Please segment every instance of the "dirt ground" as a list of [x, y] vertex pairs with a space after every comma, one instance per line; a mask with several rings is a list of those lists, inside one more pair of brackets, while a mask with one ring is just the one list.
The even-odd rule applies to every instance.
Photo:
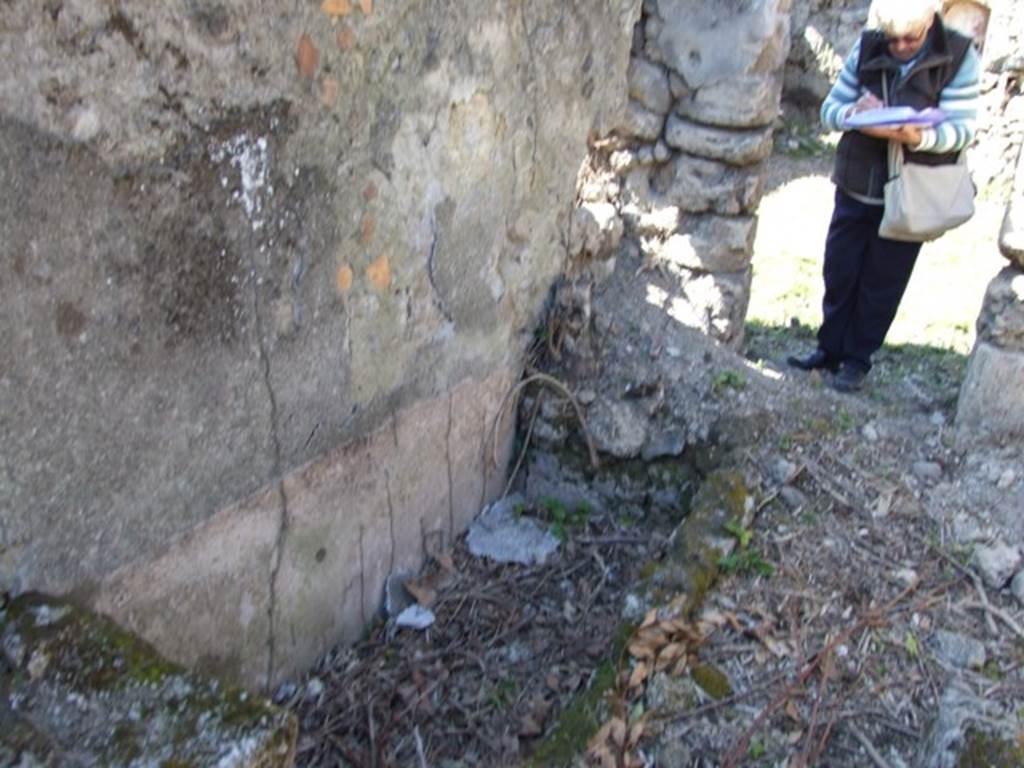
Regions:
[[[670, 321], [644, 297], [672, 286], [625, 257], [601, 287], [575, 288], [555, 311], [534, 363], [560, 386], [539, 382], [526, 389], [520, 407], [522, 464], [515, 483], [527, 496], [516, 512], [558, 534], [559, 550], [542, 565], [504, 565], [471, 556], [462, 538], [408, 588], [437, 618], [425, 631], [401, 630], [383, 619], [358, 646], [330, 653], [307, 678], [278, 692], [300, 717], [299, 765], [412, 766], [600, 765], [605, 766], [1024, 766], [1024, 613], [1021, 602], [980, 566], [979, 551], [994, 544], [1024, 541], [1024, 467], [1018, 445], [974, 445], [957, 437], [954, 425], [956, 398], [984, 285], [998, 268], [991, 211], [925, 254], [892, 344], [881, 353], [865, 393], [837, 395], [821, 375], [790, 372], [780, 362], [788, 351], [813, 344], [819, 251], [831, 201], [822, 158], [779, 154], [773, 162], [771, 191], [762, 208], [753, 302], [745, 356], [734, 355]], [[729, 520], [713, 529], [698, 527], [702, 511], [731, 509]], [[603, 468], [588, 467], [586, 442], [601, 444]], [[626, 445], [637, 431], [647, 436], [642, 458]], [[731, 501], [708, 494], [728, 479]], [[815, 225], [797, 226], [796, 209]]]

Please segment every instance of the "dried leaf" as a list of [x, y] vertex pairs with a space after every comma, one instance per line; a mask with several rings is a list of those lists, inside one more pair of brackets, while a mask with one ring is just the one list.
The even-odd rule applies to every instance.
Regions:
[[437, 560], [438, 562], [445, 571], [451, 572], [455, 572], [456, 569], [453, 558], [450, 552], [443, 552], [438, 555]]
[[634, 658], [641, 660], [654, 659], [657, 654], [657, 646], [641, 642], [635, 642], [628, 645], [628, 653]]
[[700, 621], [713, 627], [720, 628], [729, 622], [724, 612], [716, 610], [707, 610], [700, 616]]
[[627, 754], [624, 760], [625, 768], [643, 768], [644, 763], [639, 756]]
[[431, 607], [437, 599], [437, 593], [428, 585], [416, 580], [408, 580], [404, 582], [404, 587], [409, 593], [422, 607], [427, 608]]
[[641, 721], [636, 723], [630, 728], [627, 740], [627, 747], [631, 749], [635, 748], [639, 743], [644, 733], [645, 725], [643, 721]]
[[768, 636], [761, 638], [764, 645], [772, 654], [778, 658], [785, 658], [792, 655], [789, 645], [785, 641], [780, 641]]
[[657, 609], [653, 609], [648, 612], [643, 621], [640, 628], [642, 630], [652, 626], [657, 622]]
[[625, 722], [620, 718], [613, 718], [610, 724], [609, 737], [612, 744], [621, 749], [625, 746], [627, 734], [627, 727]]
[[661, 628], [656, 626], [652, 626], [642, 630], [636, 635], [636, 639], [643, 643], [659, 645], [658, 646], [667, 644], [669, 636]]
[[629, 689], [640, 687], [648, 677], [650, 671], [646, 663], [640, 662], [633, 670], [630, 676], [628, 684]]
[[674, 661], [686, 654], [686, 646], [681, 643], [672, 643], [662, 649], [659, 658], [665, 658], [669, 661]]
[[803, 720], [795, 701], [791, 699], [787, 704], [785, 708], [785, 712], [790, 719], [796, 723], [800, 724]]
[[556, 692], [559, 690], [559, 677], [555, 674], [551, 674], [546, 677], [545, 683], [549, 689]]
[[689, 661], [687, 657], [685, 657], [677, 661], [672, 671], [672, 675], [676, 677], [681, 677], [687, 672], [689, 665]]
[[592, 753], [603, 747], [606, 748], [608, 739], [612, 728], [612, 722], [610, 721], [599, 729], [597, 733], [592, 737], [588, 743], [588, 750]]
[[520, 721], [518, 735], [525, 738], [535, 738], [543, 734], [543, 728], [535, 719], [532, 715], [525, 715]]
[[353, 8], [350, 0], [324, 0], [321, 5], [321, 10], [325, 13], [331, 16], [338, 17], [347, 15], [352, 12]]
[[310, 79], [314, 76], [319, 62], [319, 52], [312, 40], [307, 34], [303, 34], [299, 40], [296, 55], [296, 64], [299, 74], [303, 77]]

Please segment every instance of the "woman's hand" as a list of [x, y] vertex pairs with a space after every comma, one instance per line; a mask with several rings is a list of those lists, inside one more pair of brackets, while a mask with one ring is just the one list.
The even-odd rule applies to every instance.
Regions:
[[859, 129], [862, 133], [875, 138], [894, 141], [910, 146], [914, 146], [919, 145], [922, 139], [922, 135], [920, 127], [912, 125], [898, 125], [900, 126], [870, 127], [866, 127]]
[[870, 110], [882, 108], [884, 104], [880, 99], [870, 92], [865, 92], [854, 105], [850, 113], [851, 115]]

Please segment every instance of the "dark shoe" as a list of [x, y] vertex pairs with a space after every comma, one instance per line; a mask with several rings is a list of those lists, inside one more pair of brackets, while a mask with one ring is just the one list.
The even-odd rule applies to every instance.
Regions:
[[834, 372], [839, 368], [839, 363], [836, 359], [831, 357], [823, 350], [819, 348], [810, 354], [804, 357], [791, 356], [787, 358], [787, 364], [792, 367], [807, 371], [822, 369]]
[[832, 384], [834, 389], [840, 392], [847, 393], [852, 393], [860, 391], [863, 387], [864, 382], [867, 376], [867, 372], [858, 366], [845, 362], [840, 367], [838, 372], [834, 378]]

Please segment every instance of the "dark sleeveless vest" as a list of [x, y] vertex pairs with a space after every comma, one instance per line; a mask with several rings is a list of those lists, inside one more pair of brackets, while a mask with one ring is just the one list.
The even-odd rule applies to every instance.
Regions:
[[[879, 98], [883, 98], [882, 77], [887, 76], [890, 106], [909, 106], [919, 110], [938, 106], [941, 92], [956, 76], [972, 43], [969, 38], [944, 26], [937, 15], [935, 21], [918, 59], [905, 77], [900, 79], [900, 62], [889, 53], [886, 36], [878, 31], [862, 32], [860, 55], [857, 72], [860, 84]], [[888, 179], [887, 156], [887, 141], [870, 137], [858, 131], [846, 131], [839, 142], [832, 179], [835, 184], [845, 191], [868, 198], [882, 200], [885, 183]], [[906, 162], [934, 165], [957, 163], [959, 153], [905, 152]]]

